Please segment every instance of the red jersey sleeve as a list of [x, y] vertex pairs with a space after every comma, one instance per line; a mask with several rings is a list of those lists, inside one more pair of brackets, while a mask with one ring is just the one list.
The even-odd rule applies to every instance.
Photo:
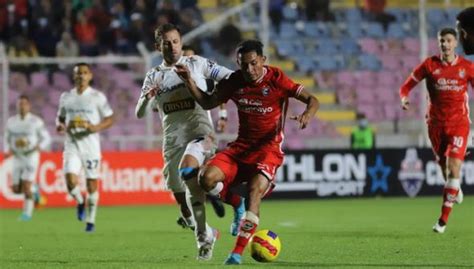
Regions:
[[427, 68], [428, 63], [430, 58], [428, 58], [414, 69], [410, 75], [405, 81], [401, 87], [399, 92], [400, 98], [402, 98], [407, 97], [410, 91], [422, 80], [426, 77], [428, 73]]
[[284, 92], [287, 97], [297, 97], [304, 88], [303, 85], [296, 83], [289, 78], [282, 70], [276, 69], [275, 68], [275, 73], [276, 81], [278, 85]]

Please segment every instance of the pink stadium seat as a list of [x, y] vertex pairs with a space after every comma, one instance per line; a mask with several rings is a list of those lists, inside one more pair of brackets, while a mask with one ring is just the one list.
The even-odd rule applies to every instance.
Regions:
[[391, 55], [382, 55], [380, 59], [381, 59], [383, 67], [387, 70], [391, 70], [395, 71], [400, 69], [401, 65], [400, 59], [399, 56]]
[[352, 71], [338, 71], [336, 75], [336, 84], [339, 85], [347, 85], [351, 86], [354, 85], [355, 79]]
[[72, 84], [70, 78], [69, 80], [69, 76], [62, 72], [55, 72], [53, 75], [53, 85], [58, 88], [65, 90], [68, 90], [72, 88]]
[[406, 56], [402, 58], [401, 61], [404, 67], [408, 69], [412, 69], [412, 70], [422, 62], [418, 56]]
[[419, 54], [420, 50], [420, 43], [419, 38], [407, 38], [403, 40], [403, 44], [405, 51], [409, 52], [409, 54], [414, 54], [412, 55]]
[[31, 84], [33, 87], [37, 87], [41, 86], [48, 85], [48, 81], [47, 74], [43, 72], [35, 72], [30, 75], [31, 79]]
[[358, 71], [353, 73], [357, 81], [358, 88], [360, 86], [368, 87], [368, 88], [372, 87], [376, 84], [377, 80], [377, 72], [369, 71]]
[[375, 95], [373, 91], [369, 89], [362, 88], [358, 88], [356, 92], [356, 99], [358, 104], [374, 103], [376, 99], [375, 100]]
[[376, 39], [368, 38], [364, 38], [359, 40], [359, 44], [363, 52], [365, 52], [369, 54], [379, 54], [381, 51], [381, 47], [377, 40]]

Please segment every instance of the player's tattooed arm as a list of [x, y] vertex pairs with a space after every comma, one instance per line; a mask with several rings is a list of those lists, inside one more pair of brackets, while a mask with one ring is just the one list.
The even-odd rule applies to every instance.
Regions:
[[319, 100], [313, 95], [304, 89], [302, 89], [300, 93], [296, 96], [296, 98], [307, 105], [305, 110], [302, 114], [295, 116], [291, 116], [290, 119], [295, 120], [299, 122], [299, 128], [302, 129], [306, 128], [310, 121], [314, 117], [316, 113], [319, 108]]
[[217, 107], [221, 103], [218, 98], [216, 91], [210, 95], [206, 94], [200, 89], [198, 87], [195, 82], [192, 78], [188, 69], [186, 65], [176, 64], [175, 67], [175, 71], [179, 77], [183, 80], [188, 90], [194, 98], [204, 109], [208, 110]]

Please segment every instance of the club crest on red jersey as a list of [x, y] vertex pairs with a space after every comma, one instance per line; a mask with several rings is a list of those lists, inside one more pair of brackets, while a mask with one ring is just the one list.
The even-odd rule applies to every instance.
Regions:
[[459, 76], [460, 78], [464, 78], [465, 76], [465, 69], [460, 69], [459, 72]]
[[262, 95], [264, 96], [268, 96], [270, 89], [267, 87], [266, 87], [262, 89]]
[[441, 69], [438, 68], [434, 70], [433, 75], [439, 75], [441, 73]]

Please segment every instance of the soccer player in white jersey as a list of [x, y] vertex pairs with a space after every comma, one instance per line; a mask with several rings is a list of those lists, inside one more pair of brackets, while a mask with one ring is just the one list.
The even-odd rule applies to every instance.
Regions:
[[20, 220], [25, 221], [31, 220], [34, 208], [34, 200], [33, 193], [38, 191], [34, 185], [36, 178], [40, 155], [40, 151], [45, 150], [49, 147], [51, 139], [49, 134], [42, 119], [36, 115], [30, 113], [31, 107], [29, 97], [25, 95], [21, 95], [17, 102], [17, 108], [18, 114], [8, 119], [5, 131], [5, 159], [13, 155], [13, 192], [19, 194], [24, 193], [24, 205]]
[[[171, 24], [165, 24], [155, 30], [155, 47], [162, 52], [164, 60], [162, 64], [150, 70], [146, 75], [136, 109], [136, 115], [140, 118], [145, 115], [147, 104], [152, 100], [152, 107], [158, 109], [162, 121], [163, 131], [163, 153], [165, 161], [164, 174], [167, 186], [173, 193], [181, 209], [181, 213], [189, 225], [196, 221], [195, 233], [198, 247], [198, 260], [211, 260], [214, 243], [217, 238], [217, 231], [213, 229], [206, 223], [205, 206], [205, 194], [197, 182], [197, 175], [200, 167], [208, 157], [212, 155], [216, 148], [212, 121], [209, 113], [196, 103], [181, 80], [174, 71], [175, 64], [180, 63], [188, 66], [191, 71], [193, 77], [204, 89], [206, 84], [206, 78], [218, 81], [228, 76], [232, 71], [200, 56], [183, 56], [181, 36], [178, 28]], [[186, 204], [186, 188], [188, 192], [192, 214]]]
[[[112, 126], [114, 119], [112, 110], [105, 95], [99, 91], [89, 86], [93, 76], [89, 65], [84, 63], [78, 63], [73, 70], [73, 76], [75, 87], [71, 90], [62, 94], [60, 98], [56, 124], [56, 128], [59, 133], [66, 135], [64, 146], [63, 159], [63, 168], [66, 178], [67, 188], [70, 194], [77, 202], [77, 217], [79, 221], [86, 221], [86, 232], [93, 232], [95, 229], [95, 222], [97, 209], [99, 198], [98, 183], [101, 158], [100, 138], [99, 132]], [[78, 183], [79, 177], [82, 169], [85, 175], [88, 195], [87, 204], [87, 215], [85, 208], [85, 201], [81, 193]]]

